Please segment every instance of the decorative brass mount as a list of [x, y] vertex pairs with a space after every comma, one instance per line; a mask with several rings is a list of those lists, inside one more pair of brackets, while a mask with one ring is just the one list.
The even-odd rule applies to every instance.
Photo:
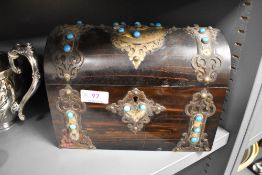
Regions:
[[117, 114], [122, 117], [122, 121], [123, 123], [127, 123], [128, 128], [133, 132], [136, 133], [141, 130], [144, 126], [144, 124], [146, 124], [150, 122], [151, 118], [154, 114], [158, 114], [166, 109], [165, 107], [160, 105], [161, 104], [156, 103], [152, 100], [147, 99], [143, 91], [141, 91], [136, 88], [128, 92], [127, 95], [122, 99], [124, 100], [120, 100], [116, 103], [113, 103], [107, 106], [106, 109], [112, 112]]

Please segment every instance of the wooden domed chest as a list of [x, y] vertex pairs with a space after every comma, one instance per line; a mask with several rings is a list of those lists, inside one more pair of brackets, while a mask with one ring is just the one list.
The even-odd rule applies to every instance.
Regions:
[[230, 49], [224, 37], [219, 30], [211, 27], [201, 27], [197, 26], [181, 28], [172, 27], [170, 28], [164, 27], [159, 23], [152, 23], [147, 26], [138, 22], [130, 26], [123, 23], [116, 23], [112, 26], [94, 26], [81, 24], [59, 26], [49, 36], [45, 51], [44, 65], [46, 86], [52, 118], [59, 146], [63, 148], [111, 149], [124, 150], [163, 150], [186, 151], [207, 151], [211, 149], [221, 113], [230, 75], [231, 61]]

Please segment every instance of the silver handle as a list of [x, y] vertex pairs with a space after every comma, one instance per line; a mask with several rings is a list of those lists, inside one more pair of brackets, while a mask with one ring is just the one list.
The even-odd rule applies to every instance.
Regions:
[[14, 62], [20, 55], [22, 55], [26, 57], [30, 64], [32, 69], [32, 82], [30, 87], [20, 102], [19, 107], [17, 108], [19, 120], [25, 120], [25, 116], [23, 113], [24, 106], [34, 93], [37, 89], [39, 85], [40, 81], [40, 75], [38, 65], [38, 63], [34, 54], [33, 49], [30, 43], [26, 43], [28, 44], [17, 44], [12, 50], [8, 52], [9, 63], [13, 71], [18, 74], [21, 74], [21, 69], [16, 66]]

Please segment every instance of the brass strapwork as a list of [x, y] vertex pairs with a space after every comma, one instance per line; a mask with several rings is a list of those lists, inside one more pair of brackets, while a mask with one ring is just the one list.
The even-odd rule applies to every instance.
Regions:
[[62, 30], [60, 34], [60, 37], [62, 37], [61, 50], [59, 50], [55, 53], [54, 59], [56, 70], [58, 77], [67, 81], [67, 82], [77, 77], [78, 72], [81, 67], [83, 63], [84, 59], [82, 52], [79, 51], [78, 46], [78, 42], [80, 38], [82, 32], [88, 31], [91, 27], [88, 25], [66, 25], [62, 27]]
[[210, 150], [208, 141], [207, 137], [207, 133], [205, 133], [205, 128], [206, 122], [208, 117], [210, 117], [214, 115], [216, 111], [216, 107], [214, 103], [212, 94], [205, 89], [204, 89], [199, 92], [194, 93], [191, 101], [185, 107], [185, 112], [188, 117], [190, 117], [189, 127], [188, 128], [188, 132], [182, 134], [182, 138], [174, 149], [174, 151], [206, 151]]
[[95, 148], [91, 140], [88, 136], [85, 130], [82, 130], [81, 118], [81, 114], [86, 111], [86, 107], [85, 103], [81, 102], [80, 94], [77, 90], [71, 89], [73, 88], [69, 85], [65, 85], [67, 86], [65, 88], [60, 90], [59, 93], [59, 97], [57, 98], [56, 105], [56, 109], [64, 115], [64, 119], [67, 130], [63, 131], [62, 136], [60, 143], [60, 147], [67, 147], [71, 144], [77, 144], [84, 148], [93, 149]]
[[198, 50], [196, 55], [192, 58], [192, 62], [191, 64], [194, 69], [196, 73], [197, 79], [199, 82], [203, 82], [207, 84], [216, 80], [219, 68], [220, 68], [222, 63], [221, 56], [217, 54], [215, 49], [214, 48], [214, 43], [215, 45], [217, 35], [219, 31], [218, 30], [211, 27], [200, 27], [197, 25], [193, 26], [195, 27], [189, 27], [185, 28], [186, 32], [196, 39], [197, 47]]

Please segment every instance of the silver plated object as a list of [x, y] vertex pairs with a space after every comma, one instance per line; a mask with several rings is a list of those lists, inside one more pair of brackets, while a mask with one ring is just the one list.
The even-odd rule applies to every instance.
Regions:
[[[39, 85], [40, 73], [39, 74], [38, 64], [31, 45], [30, 42], [26, 44], [17, 44], [13, 49], [8, 52], [8, 59], [3, 55], [0, 60], [0, 119], [0, 130], [5, 130], [9, 129], [14, 122], [18, 114], [19, 120], [25, 120], [25, 116], [23, 112], [24, 107], [27, 102], [37, 89]], [[23, 97], [22, 97], [20, 102], [17, 101], [21, 94], [21, 90], [16, 86], [23, 86], [23, 83], [16, 77], [23, 72], [16, 64], [16, 60], [20, 59], [23, 55], [29, 62], [32, 68], [32, 81], [31, 85]], [[21, 66], [23, 65], [18, 65]]]

